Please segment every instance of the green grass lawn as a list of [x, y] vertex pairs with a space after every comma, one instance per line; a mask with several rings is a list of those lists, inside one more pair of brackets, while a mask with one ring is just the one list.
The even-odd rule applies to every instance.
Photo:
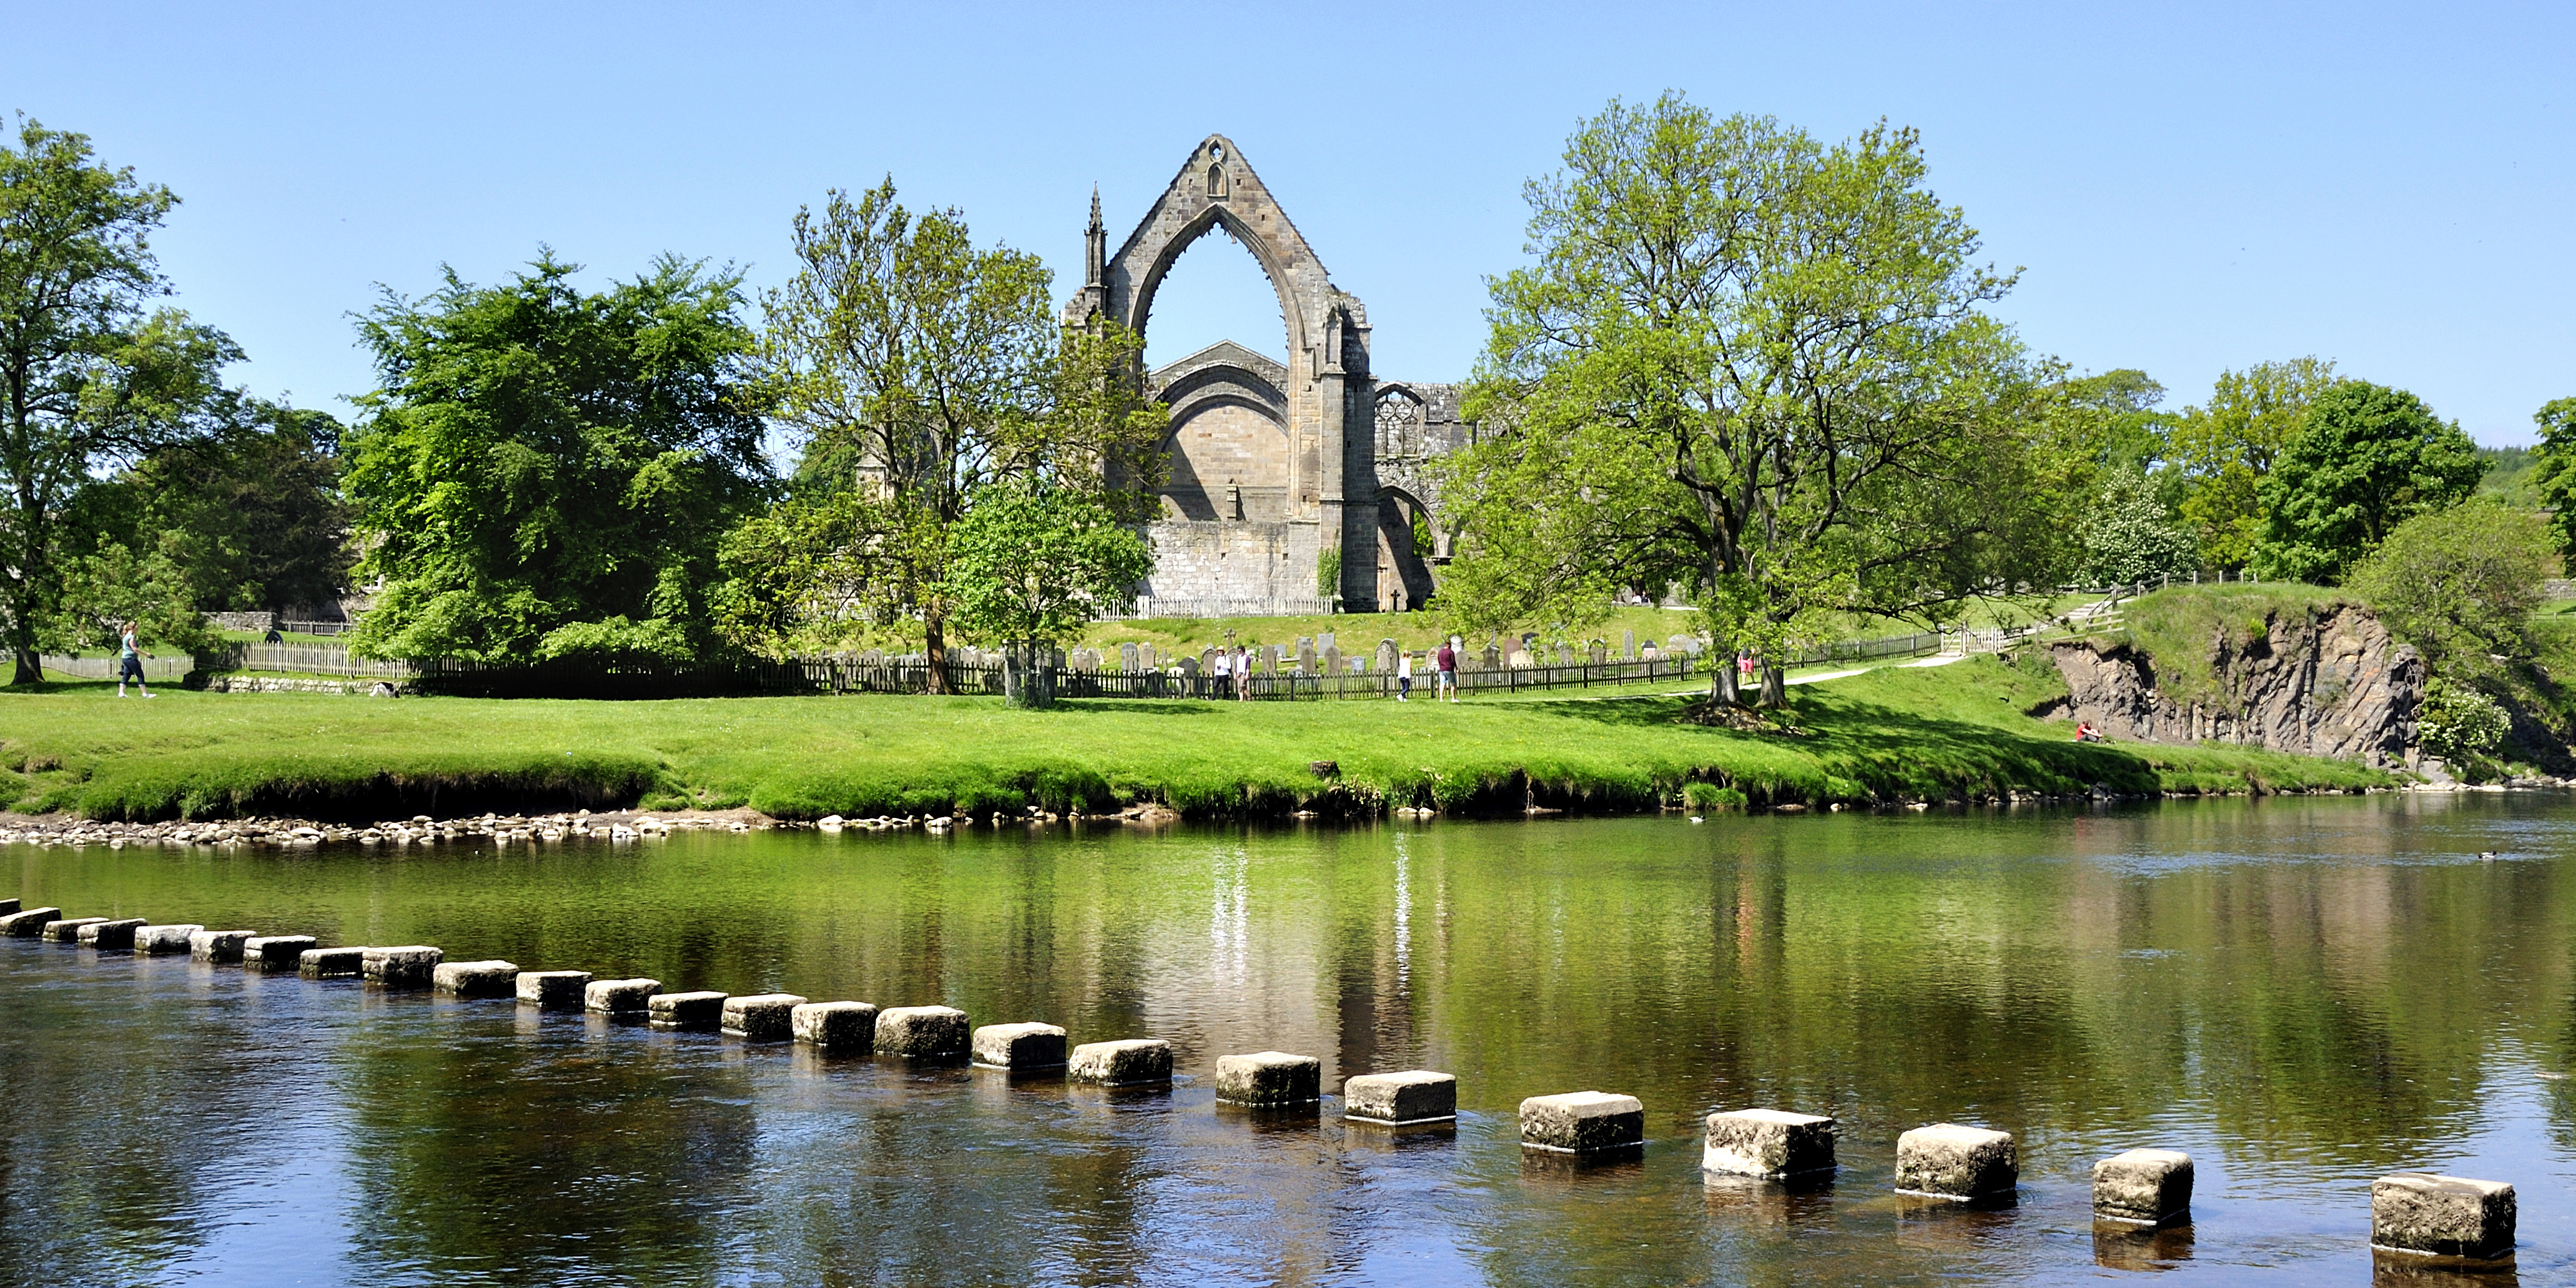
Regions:
[[[1940, 668], [1892, 668], [1794, 690], [1788, 718], [1808, 736], [1739, 734], [1676, 723], [1685, 701], [1641, 686], [1628, 698], [1561, 691], [1461, 703], [1080, 701], [1046, 713], [1009, 710], [994, 699], [865, 695], [624, 702], [203, 694], [164, 688], [154, 701], [115, 698], [112, 684], [71, 683], [0, 693], [0, 790], [25, 809], [133, 819], [265, 813], [441, 814], [641, 801], [658, 808], [750, 806], [785, 818], [1075, 805], [1094, 810], [1149, 799], [1201, 816], [1280, 814], [1294, 808], [1369, 812], [1411, 802], [1470, 812], [1518, 809], [1526, 786], [1543, 804], [1596, 809], [1649, 808], [1692, 780], [1739, 787], [1757, 804], [2074, 790], [2099, 781], [2122, 791], [2346, 788], [2387, 782], [2386, 776], [2346, 762], [2224, 747], [2076, 746], [2065, 728], [2021, 713], [2060, 691], [2048, 678], [1979, 658]], [[1309, 762], [1338, 761], [1339, 780], [1319, 781]]]

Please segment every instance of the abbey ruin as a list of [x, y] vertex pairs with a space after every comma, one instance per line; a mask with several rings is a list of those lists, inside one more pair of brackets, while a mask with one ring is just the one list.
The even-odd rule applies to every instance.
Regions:
[[1147, 373], [1148, 387], [1172, 409], [1162, 520], [1150, 526], [1157, 567], [1139, 597], [1139, 612], [1162, 616], [1248, 616], [1330, 611], [1318, 574], [1327, 551], [1340, 552], [1337, 595], [1347, 611], [1403, 611], [1423, 604], [1450, 552], [1436, 489], [1425, 467], [1431, 458], [1468, 444], [1473, 430], [1459, 415], [1457, 384], [1380, 380], [1370, 368], [1370, 327], [1361, 301], [1336, 287], [1319, 259], [1229, 139], [1204, 139], [1113, 255], [1095, 193], [1086, 239], [1085, 284], [1064, 308], [1069, 327], [1105, 318], [1144, 334], [1156, 290], [1184, 249], [1220, 227], [1249, 249], [1279, 295], [1288, 345], [1286, 366], [1231, 341], [1216, 344]]

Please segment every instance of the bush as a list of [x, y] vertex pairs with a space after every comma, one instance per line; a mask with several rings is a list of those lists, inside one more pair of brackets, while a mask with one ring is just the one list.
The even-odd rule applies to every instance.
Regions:
[[2500, 746], [2510, 727], [2510, 720], [2502, 706], [2480, 690], [2437, 679], [2427, 685], [2418, 720], [2418, 743], [2424, 751], [2456, 765], [2472, 764]]
[[1691, 782], [1684, 786], [1682, 795], [1685, 807], [1701, 813], [1744, 812], [1749, 806], [1748, 797], [1742, 791], [1704, 782]]
[[2394, 528], [2383, 545], [2356, 568], [2349, 584], [2376, 608], [2396, 636], [2418, 648], [2435, 674], [2461, 679], [2492, 673], [2496, 658], [2519, 659], [2530, 656], [2529, 623], [2557, 563], [2546, 521], [2540, 515], [2480, 497], [2445, 511], [2417, 516]]

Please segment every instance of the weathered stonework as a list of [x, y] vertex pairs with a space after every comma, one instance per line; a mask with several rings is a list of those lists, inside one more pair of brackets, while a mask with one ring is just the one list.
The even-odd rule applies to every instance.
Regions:
[[2372, 1244], [2377, 1248], [2406, 1253], [2498, 1259], [2513, 1250], [2518, 1213], [2515, 1191], [2511, 1184], [2405, 1171], [2377, 1179], [2372, 1186]]
[[1901, 1193], [1957, 1200], [1974, 1199], [2011, 1191], [2019, 1184], [2016, 1140], [2008, 1133], [1962, 1125], [1937, 1124], [1908, 1131], [1899, 1136], [1895, 1188]]
[[[1378, 382], [1369, 364], [1370, 328], [1362, 302], [1334, 286], [1318, 257], [1229, 139], [1211, 135], [1199, 144], [1124, 242], [1112, 253], [1096, 195], [1086, 236], [1086, 282], [1064, 308], [1066, 325], [1083, 328], [1103, 319], [1145, 333], [1155, 292], [1179, 255], [1200, 237], [1221, 230], [1248, 248], [1278, 292], [1288, 352], [1285, 364], [1229, 341], [1149, 372], [1146, 385], [1172, 409], [1163, 520], [1149, 525], [1158, 565], [1140, 592], [1145, 612], [1199, 616], [1318, 611], [1317, 601], [1337, 597], [1353, 610], [1418, 608], [1434, 593], [1434, 566], [1447, 560], [1449, 539], [1427, 461], [1470, 442], [1473, 429], [1458, 417], [1456, 385]], [[1341, 554], [1341, 579], [1328, 595], [1317, 583], [1320, 553]], [[1416, 517], [1434, 539], [1428, 555], [1416, 549]]]
[[1644, 1142], [1644, 1121], [1641, 1101], [1623, 1094], [1585, 1091], [1527, 1098], [1519, 1106], [1520, 1135], [1523, 1147], [1562, 1153], [1588, 1153], [1639, 1146]]
[[1130, 1039], [1081, 1044], [1070, 1053], [1068, 1080], [1113, 1087], [1170, 1083], [1173, 1072], [1172, 1052], [1167, 1042], [1160, 1039]]
[[878, 1008], [872, 1004], [852, 1000], [800, 1004], [791, 1009], [790, 1024], [794, 1040], [824, 1050], [863, 1051], [872, 1047]]
[[1029, 1022], [978, 1027], [973, 1031], [971, 1041], [972, 1062], [980, 1066], [1017, 1071], [1064, 1068], [1067, 1062], [1066, 1031], [1060, 1027], [1043, 1023]]
[[1833, 1118], [1766, 1109], [1713, 1113], [1707, 1117], [1702, 1169], [1712, 1172], [1774, 1178], [1835, 1169], [1837, 1123]]
[[1456, 1077], [1446, 1073], [1427, 1071], [1405, 1071], [1392, 1073], [1360, 1075], [1346, 1079], [1342, 1092], [1346, 1119], [1391, 1126], [1456, 1120]]
[[2193, 1166], [2187, 1153], [2160, 1149], [2136, 1149], [2096, 1162], [2092, 1178], [2094, 1216], [2103, 1220], [2152, 1225], [2176, 1222], [2187, 1218], [2193, 1185]]
[[586, 990], [593, 980], [592, 973], [576, 970], [522, 971], [515, 978], [516, 1001], [543, 1010], [579, 1011], [583, 1009]]
[[725, 1034], [754, 1041], [787, 1041], [793, 1036], [792, 1014], [795, 1009], [808, 1003], [805, 997], [788, 994], [766, 994], [730, 997], [722, 1004], [721, 1029]]
[[873, 1047], [878, 1054], [923, 1058], [947, 1058], [967, 1054], [971, 1041], [967, 1014], [954, 1008], [936, 1005], [888, 1008], [877, 1014]]
[[1232, 1104], [1268, 1108], [1286, 1107], [1315, 1103], [1320, 1099], [1320, 1062], [1314, 1057], [1274, 1051], [1222, 1056], [1216, 1064], [1214, 1083], [1216, 1098]]

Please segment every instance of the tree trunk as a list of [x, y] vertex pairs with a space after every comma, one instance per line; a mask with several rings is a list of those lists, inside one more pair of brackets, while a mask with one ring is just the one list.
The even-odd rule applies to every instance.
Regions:
[[1727, 707], [1739, 706], [1742, 701], [1738, 685], [1738, 672], [1732, 655], [1721, 658], [1712, 648], [1710, 701], [1716, 705]]
[[40, 657], [32, 647], [21, 644], [13, 648], [15, 670], [11, 686], [31, 686], [40, 683], [42, 678]]
[[944, 670], [946, 656], [943, 623], [940, 613], [933, 610], [925, 612], [925, 653], [927, 665], [926, 692], [933, 694], [946, 694], [950, 692]]
[[1785, 704], [1785, 671], [1780, 667], [1766, 661], [1762, 666], [1760, 706], [1766, 709], [1777, 709]]

